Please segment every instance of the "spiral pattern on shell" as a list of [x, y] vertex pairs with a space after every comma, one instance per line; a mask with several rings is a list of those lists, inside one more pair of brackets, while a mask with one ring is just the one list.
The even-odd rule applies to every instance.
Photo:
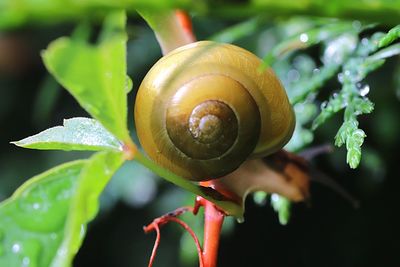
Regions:
[[282, 147], [289, 139], [293, 131], [295, 119], [285, 91], [271, 69], [260, 71], [261, 61], [253, 54], [236, 46], [206, 41], [202, 41], [178, 48], [159, 60], [146, 75], [138, 91], [135, 107], [135, 117], [136, 129], [140, 142], [147, 153], [153, 160], [162, 166], [183, 177], [197, 181], [217, 178], [233, 171], [250, 156], [264, 156], [273, 152]]

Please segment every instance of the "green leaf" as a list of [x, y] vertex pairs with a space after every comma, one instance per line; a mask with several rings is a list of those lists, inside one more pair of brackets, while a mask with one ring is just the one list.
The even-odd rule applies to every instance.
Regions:
[[12, 143], [18, 146], [26, 148], [46, 150], [52, 150], [56, 149], [69, 151], [70, 150], [113, 150], [122, 151], [122, 144], [96, 120], [88, 118], [78, 118], [73, 118], [64, 120], [63, 126], [58, 126], [50, 128], [37, 134]]
[[130, 139], [127, 127], [127, 100], [126, 95], [127, 91], [126, 68], [126, 44], [127, 38], [125, 32], [125, 27], [126, 15], [121, 11], [115, 11], [106, 17], [99, 42], [95, 45], [90, 44], [81, 38], [61, 38], [51, 43], [47, 49], [42, 55], [45, 64], [50, 73], [54, 75], [59, 82], [71, 93], [85, 110], [101, 123], [120, 140], [125, 141]]
[[358, 122], [355, 118], [350, 120], [345, 120], [341, 127], [339, 129], [335, 137], [335, 145], [339, 147], [346, 143], [347, 138], [357, 129], [358, 129]]
[[335, 137], [335, 145], [339, 147], [346, 143], [347, 155], [347, 162], [352, 169], [357, 168], [360, 162], [361, 158], [361, 147], [363, 143], [366, 136], [365, 132], [361, 129], [358, 128], [358, 122], [356, 116], [357, 115], [352, 106], [348, 106], [345, 111], [344, 122], [338, 131]]
[[78, 177], [86, 162], [82, 160], [61, 165], [31, 179], [20, 187], [11, 197], [0, 205], [0, 266], [24, 266], [24, 262], [31, 264], [25, 266], [49, 266], [63, 238], [63, 233], [65, 222], [69, 209], [71, 199], [74, 195]]
[[395, 41], [396, 39], [400, 38], [400, 25], [397, 25], [397, 26], [393, 28], [384, 36], [380, 39], [378, 45], [380, 48], [388, 45]]
[[267, 66], [271, 64], [280, 57], [288, 53], [301, 49], [305, 49], [311, 46], [332, 38], [334, 38], [344, 33], [349, 32], [357, 32], [361, 29], [355, 29], [350, 22], [338, 22], [336, 23], [330, 23], [318, 28], [313, 28], [310, 30], [297, 34], [290, 38], [275, 46], [273, 50], [265, 56], [263, 60], [265, 65]]
[[344, 108], [346, 104], [344, 98], [342, 94], [336, 94], [331, 97], [330, 97], [329, 101], [321, 103], [321, 111], [319, 115], [315, 118], [312, 125], [312, 129], [314, 130], [318, 128], [321, 125], [328, 119], [334, 115], [336, 113]]
[[99, 197], [112, 176], [115, 172], [123, 163], [123, 153], [111, 152], [100, 152], [91, 157], [81, 172], [74, 196], [75, 197], [71, 200], [69, 212], [66, 222], [63, 236], [63, 240], [52, 262], [51, 267], [66, 267], [71, 265], [73, 258], [81, 246], [86, 228], [86, 224], [94, 218], [98, 212], [99, 206]]
[[355, 97], [351, 104], [355, 109], [355, 113], [356, 115], [367, 114], [371, 113], [374, 109], [374, 103], [371, 102], [368, 98], [364, 97], [365, 98]]
[[0, 204], [0, 266], [21, 266], [60, 267], [69, 266], [83, 239], [87, 222], [93, 218], [97, 212], [99, 195], [114, 172], [123, 162], [122, 153], [114, 152], [102, 152], [95, 154], [90, 160], [81, 160], [64, 164], [47, 171], [29, 180], [24, 184], [7, 200]]
[[361, 158], [361, 147], [366, 136], [365, 132], [361, 129], [356, 129], [348, 136], [346, 141], [347, 157], [347, 162], [351, 168], [355, 169], [359, 165]]
[[365, 60], [368, 62], [374, 62], [378, 61], [378, 62], [384, 59], [400, 54], [400, 43], [399, 43], [387, 47], [381, 50], [370, 56]]

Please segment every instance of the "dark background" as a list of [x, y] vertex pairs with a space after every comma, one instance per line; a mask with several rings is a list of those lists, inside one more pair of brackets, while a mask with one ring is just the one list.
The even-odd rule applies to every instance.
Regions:
[[[245, 224], [226, 224], [227, 229], [221, 240], [219, 266], [399, 266], [398, 243], [400, 238], [399, 201], [400, 182], [398, 152], [400, 148], [400, 110], [399, 99], [396, 95], [399, 61], [398, 57], [388, 61], [385, 66], [368, 77], [371, 88], [370, 99], [376, 104], [374, 113], [361, 118], [361, 126], [367, 134], [360, 169], [350, 170], [345, 161], [345, 149], [341, 148], [328, 155], [323, 155], [313, 160], [313, 166], [327, 174], [359, 200], [361, 206], [356, 209], [348, 202], [330, 189], [313, 183], [311, 187], [312, 200], [308, 203], [293, 204], [290, 222], [285, 226], [280, 225], [276, 214], [269, 204], [260, 207], [250, 198], [246, 204]], [[0, 35], [0, 153], [0, 200], [6, 198], [26, 179], [60, 163], [73, 159], [86, 157], [87, 153], [24, 150], [11, 145], [9, 141], [18, 140], [50, 127], [61, 124], [63, 118], [87, 115], [67, 92], [61, 89], [48, 75], [40, 61], [39, 53], [53, 39], [71, 32], [73, 24], [41, 27], [28, 27]], [[74, 263], [75, 267], [86, 266], [146, 266], [151, 252], [155, 234], [144, 235], [142, 227], [156, 217], [193, 200], [193, 196], [164, 182], [139, 166], [132, 164], [117, 174], [104, 194], [102, 211], [98, 218], [90, 224], [86, 239]], [[161, 55], [152, 33], [143, 21], [133, 18], [129, 21], [128, 70], [135, 86], [129, 96], [129, 109], [133, 110], [134, 92], [148, 69]], [[169, 225], [162, 228], [162, 239], [155, 266], [197, 266], [196, 257], [182, 256], [181, 240], [182, 230], [176, 225]], [[201, 40], [236, 22], [213, 18], [194, 18], [195, 32]], [[343, 119], [339, 115], [330, 120], [316, 132], [315, 140], [311, 146], [331, 142]], [[275, 25], [270, 23], [236, 42], [240, 45], [254, 51], [263, 33]], [[147, 192], [146, 201], [131, 197], [136, 192]], [[307, 52], [318, 59], [318, 52], [316, 48]], [[199, 226], [201, 217], [189, 221]], [[326, 87], [321, 94], [329, 95], [330, 89]], [[131, 113], [129, 123], [133, 126]], [[131, 182], [136, 179], [140, 182]]]

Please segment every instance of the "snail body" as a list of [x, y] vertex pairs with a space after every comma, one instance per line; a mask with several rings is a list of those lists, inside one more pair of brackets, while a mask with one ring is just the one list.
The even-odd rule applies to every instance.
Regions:
[[138, 91], [135, 106], [135, 116], [136, 130], [142, 147], [151, 158], [160, 165], [181, 176], [196, 181], [212, 179], [225, 175], [236, 169], [249, 157], [263, 157], [278, 150], [291, 138], [295, 120], [292, 108], [282, 86], [271, 69], [260, 71], [261, 62], [255, 55], [237, 46], [206, 41], [201, 41], [181, 47], [171, 52], [159, 60], [146, 75]]

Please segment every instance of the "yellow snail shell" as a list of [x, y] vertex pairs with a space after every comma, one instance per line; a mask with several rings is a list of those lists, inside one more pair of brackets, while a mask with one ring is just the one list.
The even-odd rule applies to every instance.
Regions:
[[223, 176], [238, 168], [248, 157], [262, 157], [281, 149], [290, 138], [294, 130], [295, 116], [284, 89], [278, 79], [270, 68], [260, 70], [261, 61], [253, 54], [237, 46], [206, 41], [200, 41], [176, 49], [159, 60], [146, 75], [138, 91], [135, 106], [135, 116], [136, 130], [142, 147], [155, 162], [180, 176], [196, 181], [208, 180]]

